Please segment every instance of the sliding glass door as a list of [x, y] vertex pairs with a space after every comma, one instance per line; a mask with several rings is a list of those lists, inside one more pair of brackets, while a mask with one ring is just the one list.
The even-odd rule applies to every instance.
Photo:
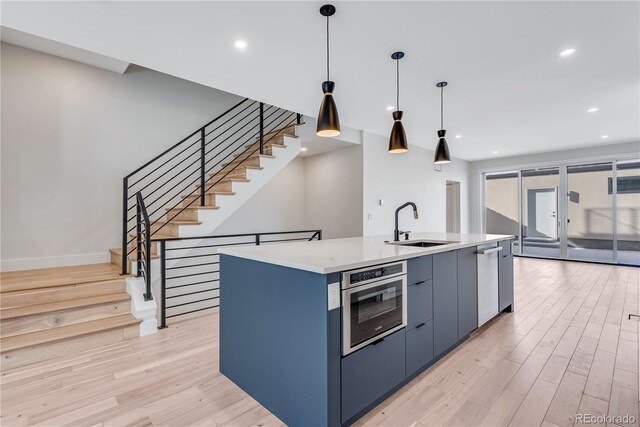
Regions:
[[614, 207], [611, 186], [613, 167], [611, 162], [605, 163], [567, 166], [567, 224], [566, 228], [567, 236], [567, 259], [609, 262], [614, 262], [614, 221], [613, 217]]
[[590, 163], [572, 163], [540, 168], [526, 168], [502, 172], [484, 173], [484, 213], [485, 232], [491, 234], [513, 234], [517, 238], [513, 253], [527, 256], [625, 264], [640, 265], [640, 160], [627, 160]]
[[[615, 191], [617, 208], [616, 213], [617, 251], [617, 259], [618, 263], [636, 265], [640, 265], [640, 160], [634, 160], [630, 161], [617, 161], [617, 172], [616, 187]], [[611, 185], [613, 188], [613, 180], [611, 180]]]
[[521, 224], [522, 246], [522, 254], [547, 257], [560, 257], [559, 208], [559, 188], [560, 184], [558, 167], [522, 170], [521, 179], [522, 220]]

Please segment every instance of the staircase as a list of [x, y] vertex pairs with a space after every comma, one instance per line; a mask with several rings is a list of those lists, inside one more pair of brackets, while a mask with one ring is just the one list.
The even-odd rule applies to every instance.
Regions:
[[0, 287], [0, 353], [2, 371], [77, 351], [122, 341], [138, 335], [140, 321], [131, 314], [131, 300], [125, 289], [125, 277], [121, 276], [118, 268], [111, 264], [91, 265], [2, 273]]
[[[300, 145], [296, 135], [296, 127], [302, 124], [300, 115], [255, 101], [245, 99], [171, 148], [125, 177], [123, 184], [123, 224], [122, 247], [110, 249], [112, 263], [120, 267], [123, 273], [137, 272], [137, 248], [143, 244], [139, 240], [145, 236], [145, 229], [137, 233], [136, 229], [142, 221], [134, 211], [141, 204], [136, 202], [136, 196], [139, 192], [148, 213], [151, 239], [206, 236], [212, 233], [244, 203], [300, 153]], [[149, 250], [149, 261], [158, 260], [158, 244], [152, 241]]]
[[[152, 239], [208, 236], [285, 166], [299, 154], [300, 146], [295, 127], [302, 124], [300, 115], [255, 101], [245, 99], [126, 176], [123, 181], [122, 247], [110, 249], [112, 263], [4, 273], [0, 274], [0, 353], [3, 371], [74, 352], [122, 341], [156, 329], [156, 308], [151, 289], [152, 270], [159, 271], [158, 244]], [[130, 276], [133, 271], [139, 278]]]

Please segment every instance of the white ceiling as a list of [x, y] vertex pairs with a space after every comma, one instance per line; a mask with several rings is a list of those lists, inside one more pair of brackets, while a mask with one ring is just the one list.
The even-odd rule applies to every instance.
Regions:
[[[445, 91], [445, 123], [452, 156], [473, 160], [628, 141], [640, 140], [640, 3], [616, 1], [492, 2], [372, 2], [334, 2], [338, 11], [331, 21], [332, 53], [332, 78], [336, 83], [335, 97], [343, 124], [387, 136], [393, 123], [386, 107], [395, 103], [395, 65], [388, 55], [399, 49], [407, 53], [401, 64], [401, 101], [409, 143], [434, 149], [439, 122], [439, 92], [434, 84], [442, 79], [450, 82]], [[325, 22], [318, 12], [321, 2], [3, 2], [1, 25], [22, 31], [310, 115], [315, 116], [321, 99], [321, 83], [325, 78]], [[233, 47], [235, 39], [245, 39], [249, 47], [242, 52]], [[557, 53], [571, 46], [578, 50], [573, 56], [560, 58]], [[600, 109], [595, 113], [586, 113], [594, 105]]]
[[121, 74], [124, 74], [130, 64], [113, 58], [44, 38], [2, 26], [0, 29], [0, 41], [53, 55]]

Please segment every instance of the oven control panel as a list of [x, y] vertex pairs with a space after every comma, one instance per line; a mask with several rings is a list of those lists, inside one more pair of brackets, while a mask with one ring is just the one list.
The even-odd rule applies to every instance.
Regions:
[[405, 274], [406, 270], [406, 261], [388, 264], [361, 269], [343, 273], [343, 288], [349, 287], [381, 279], [398, 275]]

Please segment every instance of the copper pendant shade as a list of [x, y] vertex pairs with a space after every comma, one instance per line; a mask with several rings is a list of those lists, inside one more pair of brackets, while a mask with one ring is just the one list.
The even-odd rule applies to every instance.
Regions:
[[396, 61], [397, 73], [397, 77], [396, 81], [397, 85], [397, 96], [396, 111], [392, 112], [392, 116], [394, 121], [390, 136], [388, 150], [389, 153], [403, 153], [408, 151], [408, 144], [405, 131], [401, 120], [402, 120], [403, 113], [399, 108], [399, 60], [404, 57], [404, 52], [396, 52], [391, 55], [392, 59]]
[[326, 33], [327, 37], [326, 43], [327, 51], [327, 80], [323, 82], [322, 87], [324, 95], [319, 111], [317, 122], [317, 127], [316, 134], [321, 137], [334, 137], [340, 135], [340, 126], [338, 112], [333, 96], [333, 92], [335, 87], [335, 83], [329, 79], [329, 17], [335, 14], [336, 10], [335, 6], [327, 4], [320, 7], [320, 14], [326, 17], [327, 21]]
[[441, 89], [441, 129], [436, 132], [439, 138], [436, 148], [434, 158], [434, 164], [446, 164], [451, 162], [450, 154], [447, 142], [445, 138], [446, 130], [443, 129], [443, 91], [444, 87], [449, 83], [446, 82], [440, 82], [435, 85]]

